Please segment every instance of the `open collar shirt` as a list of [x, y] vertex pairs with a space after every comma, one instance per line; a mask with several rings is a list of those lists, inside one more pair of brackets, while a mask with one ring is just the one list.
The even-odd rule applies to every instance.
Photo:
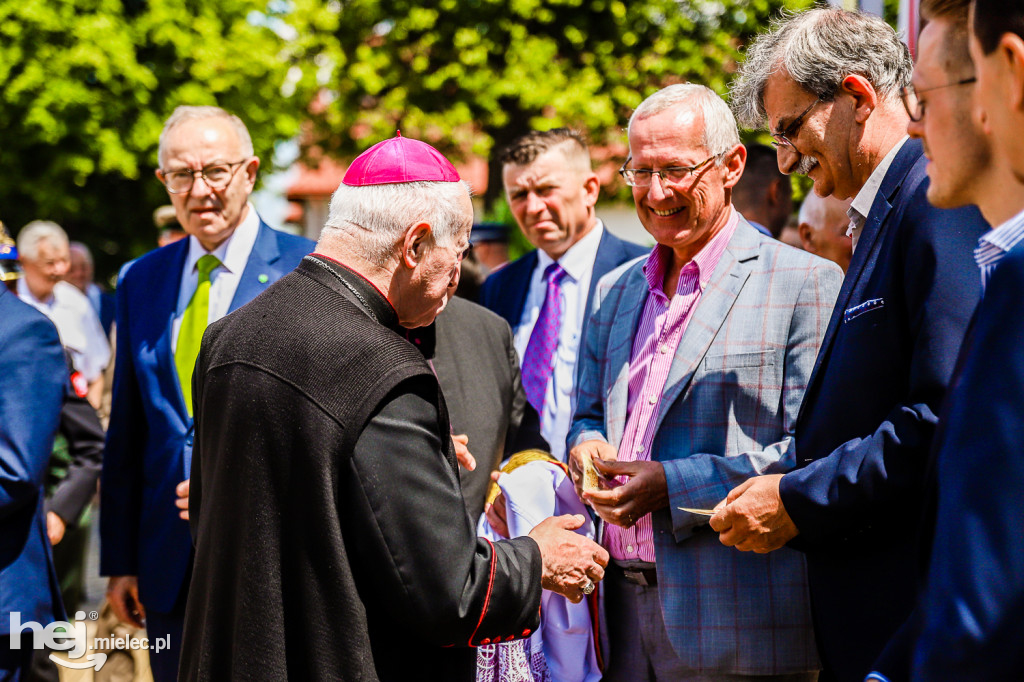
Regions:
[[[629, 372], [627, 419], [618, 454], [618, 461], [650, 461], [650, 453], [661, 402], [671, 365], [678, 351], [680, 341], [725, 250], [734, 233], [739, 220], [739, 214], [733, 209], [725, 227], [700, 250], [681, 270], [673, 297], [669, 299], [663, 291], [664, 276], [673, 256], [671, 249], [660, 244], [655, 247], [643, 267], [649, 290], [632, 348]], [[629, 530], [610, 524], [605, 527], [603, 541], [612, 558], [620, 561], [654, 563], [655, 555], [651, 514], [646, 514]]]
[[69, 351], [74, 368], [90, 383], [98, 379], [110, 361], [111, 351], [107, 338], [99, 319], [85, 294], [66, 281], [57, 282], [49, 299], [45, 301], [36, 299], [22, 277], [17, 280], [17, 296], [47, 316], [57, 329], [62, 345]]
[[850, 221], [850, 225], [846, 234], [852, 238], [852, 250], [855, 250], [863, 227], [883, 181], [898, 152], [902, 149], [909, 137], [905, 135], [886, 155], [869, 176], [867, 181], [856, 196], [847, 212]]
[[[566, 452], [565, 443], [574, 407], [572, 397], [578, 355], [583, 324], [588, 312], [587, 303], [595, 260], [604, 230], [603, 225], [599, 219], [593, 229], [565, 252], [557, 262], [567, 274], [561, 281], [560, 287], [562, 316], [552, 374], [546, 388], [541, 419], [541, 433], [550, 445], [552, 455], [560, 461], [564, 461]], [[514, 345], [521, 363], [545, 299], [547, 287], [544, 277], [544, 270], [554, 262], [546, 253], [538, 249], [538, 260], [532, 274], [522, 316], [514, 334]]]
[[208, 324], [218, 320], [227, 314], [258, 235], [260, 219], [251, 203], [247, 207], [247, 215], [229, 237], [213, 251], [208, 252], [194, 236], [189, 236], [189, 249], [180, 278], [179, 296], [172, 328], [172, 352], [176, 351], [176, 344], [185, 311], [198, 285], [198, 259], [211, 252], [221, 262], [210, 274], [209, 311]]

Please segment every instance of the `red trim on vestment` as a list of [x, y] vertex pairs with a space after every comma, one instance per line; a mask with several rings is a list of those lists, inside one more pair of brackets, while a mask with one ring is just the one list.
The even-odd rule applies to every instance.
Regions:
[[481, 614], [477, 625], [469, 639], [468, 646], [474, 646], [473, 639], [481, 626], [486, 614], [493, 586], [494, 573], [495, 569], [495, 556], [493, 543], [485, 538], [482, 538], [488, 543], [491, 548], [492, 554], [490, 564], [489, 580], [487, 592]]

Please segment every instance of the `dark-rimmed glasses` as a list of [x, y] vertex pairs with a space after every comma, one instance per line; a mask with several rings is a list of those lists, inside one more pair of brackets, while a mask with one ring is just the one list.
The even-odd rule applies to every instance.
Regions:
[[231, 181], [235, 173], [236, 167], [246, 163], [250, 159], [244, 159], [238, 162], [211, 164], [199, 170], [188, 169], [160, 170], [160, 178], [169, 193], [176, 194], [191, 192], [196, 176], [200, 176], [212, 190], [223, 190]]
[[937, 86], [921, 89], [917, 89], [911, 84], [902, 87], [900, 91], [902, 101], [906, 110], [912, 121], [917, 122], [921, 121], [924, 115], [925, 103], [920, 98], [921, 94], [934, 90], [975, 83], [977, 79], [972, 76], [961, 80]]
[[627, 158], [623, 165], [618, 171], [628, 186], [633, 187], [647, 187], [651, 185], [653, 176], [657, 175], [662, 183], [678, 184], [694, 174], [725, 153], [723, 152], [711, 156], [698, 164], [691, 166], [685, 166], [667, 167], [659, 170], [649, 169], [626, 168], [627, 164], [632, 160], [631, 156]]
[[772, 146], [777, 149], [780, 145], [796, 149], [791, 139], [797, 136], [799, 129], [808, 113], [818, 104], [826, 100], [819, 96], [816, 100], [809, 105], [794, 121], [782, 131], [772, 132], [770, 134], [773, 139]]

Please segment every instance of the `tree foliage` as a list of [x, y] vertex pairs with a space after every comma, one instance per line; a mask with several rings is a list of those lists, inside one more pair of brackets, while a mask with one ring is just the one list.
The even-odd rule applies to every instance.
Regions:
[[168, 199], [153, 175], [158, 138], [163, 121], [178, 104], [217, 104], [237, 113], [248, 123], [259, 155], [268, 160], [274, 142], [296, 134], [303, 106], [298, 97], [286, 98], [280, 93], [291, 64], [288, 42], [273, 29], [279, 18], [260, 0], [62, 0], [0, 0], [0, 217], [14, 233], [29, 220], [46, 217], [62, 224], [73, 238], [82, 239], [93, 246], [100, 270], [109, 273], [116, 265], [156, 245], [151, 211]]
[[[472, 153], [486, 157], [525, 131], [569, 125], [585, 128], [599, 145], [624, 139], [622, 127], [632, 109], [655, 90], [673, 82], [697, 81], [724, 93], [742, 45], [784, 6], [794, 9], [808, 7], [814, 0], [446, 0], [425, 3], [419, 0], [348, 0], [323, 3], [313, 0], [299, 0], [296, 7], [297, 20], [316, 29], [299, 32], [302, 51], [312, 57], [316, 77], [328, 89], [316, 110], [314, 134], [307, 140], [333, 154], [353, 154], [399, 129], [429, 140], [457, 158]], [[492, 162], [487, 199], [493, 199], [500, 190], [500, 169]]]

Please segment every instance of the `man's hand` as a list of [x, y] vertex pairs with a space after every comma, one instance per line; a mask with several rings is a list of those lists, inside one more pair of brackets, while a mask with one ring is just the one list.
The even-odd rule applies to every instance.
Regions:
[[476, 467], [476, 460], [470, 452], [468, 448], [468, 435], [462, 434], [452, 435], [453, 442], [457, 459], [461, 466], [472, 472]]
[[532, 529], [529, 535], [540, 547], [543, 567], [542, 587], [562, 595], [574, 603], [580, 602], [586, 595], [585, 588], [600, 581], [604, 576], [604, 570], [609, 560], [609, 553], [593, 541], [572, 531], [582, 526], [586, 519], [581, 515], [564, 515], [546, 519]]
[[[510, 538], [510, 532], [507, 525], [507, 513], [506, 500], [503, 492], [499, 492], [493, 503], [485, 505], [485, 515], [493, 530], [502, 537], [506, 538]], [[499, 470], [491, 473], [491, 480], [496, 483], [502, 474]]]
[[186, 521], [189, 520], [189, 501], [190, 479], [186, 479], [178, 484], [175, 490], [178, 497], [175, 501], [175, 505], [180, 509], [179, 516]]
[[582, 442], [570, 450], [568, 459], [569, 471], [578, 496], [583, 500], [583, 492], [582, 488], [583, 478], [583, 456], [588, 453], [593, 460], [617, 460], [617, 449], [606, 442], [594, 439]]
[[757, 553], [767, 553], [782, 547], [800, 533], [784, 508], [779, 491], [781, 474], [753, 477], [732, 490], [724, 501], [716, 506], [717, 513], [708, 521], [713, 529], [720, 534], [720, 541], [727, 546], [733, 546], [742, 551], [753, 551]]
[[669, 502], [666, 477], [661, 463], [648, 461], [622, 462], [595, 459], [594, 464], [599, 473], [608, 478], [624, 476], [628, 477], [628, 481], [610, 490], [583, 493], [583, 500], [590, 505], [601, 518], [607, 522], [625, 528], [630, 528], [641, 518], [650, 512], [667, 507]]
[[117, 618], [122, 622], [128, 623], [137, 628], [144, 628], [145, 611], [138, 597], [137, 576], [114, 576], [109, 579], [107, 590], [107, 598]]
[[49, 511], [46, 515], [46, 526], [47, 534], [52, 546], [54, 546], [61, 542], [66, 530], [66, 525], [63, 519], [53, 511]]

